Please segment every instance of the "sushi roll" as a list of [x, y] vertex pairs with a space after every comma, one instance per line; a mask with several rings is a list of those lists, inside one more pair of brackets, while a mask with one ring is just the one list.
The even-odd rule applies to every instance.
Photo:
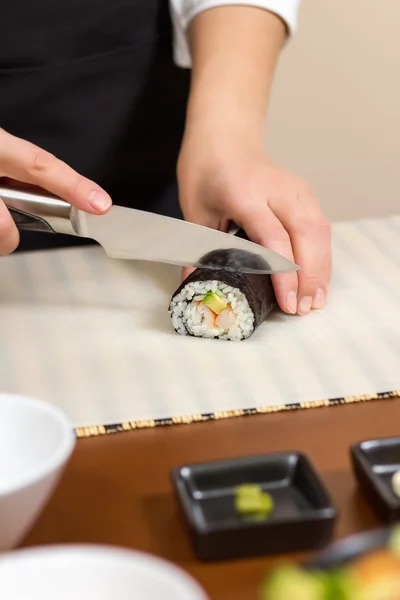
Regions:
[[238, 249], [215, 250], [207, 256], [208, 264], [218, 265], [219, 269], [199, 268], [189, 275], [173, 295], [170, 302], [169, 311], [175, 331], [180, 334], [206, 338], [217, 338], [221, 340], [239, 341], [249, 338], [277, 305], [270, 275], [242, 273], [236, 270], [224, 270], [224, 267], [237, 268], [242, 261], [255, 268], [260, 265], [260, 258]]

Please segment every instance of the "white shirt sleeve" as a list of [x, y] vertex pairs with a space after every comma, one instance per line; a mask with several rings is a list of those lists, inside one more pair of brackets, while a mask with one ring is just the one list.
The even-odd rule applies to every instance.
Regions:
[[286, 24], [290, 35], [294, 33], [297, 27], [298, 8], [301, 0], [170, 0], [170, 6], [174, 37], [174, 60], [177, 65], [184, 68], [188, 68], [192, 67], [189, 45], [187, 37], [187, 29], [190, 22], [196, 15], [203, 11], [217, 6], [238, 5], [246, 5], [265, 9], [274, 13], [281, 17]]

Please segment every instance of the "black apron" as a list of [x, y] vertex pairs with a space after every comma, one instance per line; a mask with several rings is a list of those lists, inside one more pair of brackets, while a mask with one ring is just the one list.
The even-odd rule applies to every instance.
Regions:
[[[146, 210], [180, 218], [176, 178], [176, 163], [182, 136], [191, 72], [174, 66], [172, 51], [172, 32], [168, 0], [13, 0], [1, 3], [0, 10], [1, 33], [0, 38], [0, 126], [10, 133], [30, 141], [54, 154], [82, 174], [95, 181], [109, 193], [115, 204]], [[70, 245], [82, 243], [82, 239], [66, 236], [23, 232], [21, 236], [20, 250]]]

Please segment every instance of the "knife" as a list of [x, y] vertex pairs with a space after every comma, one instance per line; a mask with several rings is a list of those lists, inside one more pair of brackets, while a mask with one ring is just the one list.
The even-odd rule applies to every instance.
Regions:
[[114, 258], [168, 263], [180, 266], [204, 267], [216, 270], [224, 268], [207, 255], [217, 249], [228, 249], [239, 250], [251, 257], [255, 255], [258, 261], [240, 261], [232, 270], [248, 273], [265, 274], [272, 274], [296, 271], [300, 268], [294, 263], [273, 251], [245, 239], [209, 228], [173, 218], [135, 209], [126, 208], [115, 205], [105, 215], [92, 215], [77, 209], [58, 197], [51, 195], [44, 191], [37, 192], [31, 190], [0, 186], [0, 197], [6, 205], [18, 229], [41, 232], [65, 234], [92, 239], [101, 245], [108, 256]]

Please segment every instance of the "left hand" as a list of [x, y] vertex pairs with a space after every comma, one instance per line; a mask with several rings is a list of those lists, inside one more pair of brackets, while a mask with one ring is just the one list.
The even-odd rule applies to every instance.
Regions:
[[178, 163], [178, 176], [181, 207], [186, 220], [223, 231], [227, 231], [231, 220], [243, 228], [251, 240], [277, 252], [298, 264], [302, 268], [297, 272], [271, 276], [279, 306], [286, 313], [304, 315], [312, 309], [321, 309], [325, 304], [331, 273], [331, 229], [308, 185], [303, 181], [281, 169], [269, 161], [260, 145], [250, 140], [243, 134], [226, 135], [215, 130], [209, 133], [190, 130], [185, 134]]

